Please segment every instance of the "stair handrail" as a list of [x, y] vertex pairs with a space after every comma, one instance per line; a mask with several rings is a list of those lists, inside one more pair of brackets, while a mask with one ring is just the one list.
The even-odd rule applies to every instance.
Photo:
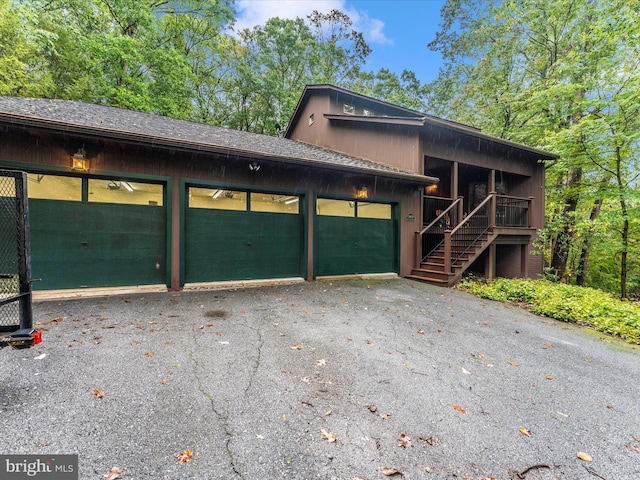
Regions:
[[447, 214], [458, 204], [462, 201], [463, 197], [459, 197], [454, 200], [449, 207], [448, 207], [429, 224], [420, 231], [415, 233], [421, 236], [434, 226], [440, 221], [444, 219]]
[[454, 207], [458, 206], [459, 210], [461, 208], [463, 197], [459, 197], [453, 200], [451, 204], [429, 224], [421, 230], [416, 232], [415, 233], [414, 267], [418, 269], [422, 260], [422, 236], [440, 222], [444, 220]]
[[[451, 234], [454, 234], [465, 224], [488, 202], [495, 198], [495, 193], [491, 192], [479, 205], [474, 208], [471, 213], [470, 213], [460, 222], [459, 222], [457, 226], [450, 230]], [[490, 226], [493, 224], [491, 217], [489, 222]]]
[[[487, 227], [483, 233], [490, 229], [494, 223], [493, 219], [495, 216], [495, 204], [496, 192], [490, 192], [488, 196], [479, 204], [461, 221], [452, 229], [446, 229], [444, 233], [444, 270], [446, 274], [451, 274], [452, 258], [452, 246], [451, 241], [452, 235], [456, 234], [463, 226], [467, 224], [473, 216], [489, 202], [491, 202], [489, 219]], [[469, 250], [470, 246], [473, 245], [482, 234], [481, 234], [468, 245], [466, 250], [459, 255], [456, 259], [456, 261], [465, 253]]]

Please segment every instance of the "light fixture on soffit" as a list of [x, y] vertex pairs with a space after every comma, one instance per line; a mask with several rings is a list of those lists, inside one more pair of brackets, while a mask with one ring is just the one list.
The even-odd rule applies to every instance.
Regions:
[[356, 193], [356, 198], [360, 199], [364, 199], [368, 198], [368, 189], [365, 185], [361, 185], [357, 188]]
[[89, 162], [86, 156], [86, 152], [84, 148], [79, 148], [76, 153], [71, 156], [71, 168], [75, 170], [79, 170], [86, 171], [89, 169]]

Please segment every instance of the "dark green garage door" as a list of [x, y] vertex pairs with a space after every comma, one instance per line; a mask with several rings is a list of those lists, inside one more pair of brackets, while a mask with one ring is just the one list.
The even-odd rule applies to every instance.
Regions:
[[395, 222], [393, 218], [393, 205], [387, 204], [318, 198], [316, 204], [316, 214], [314, 222], [314, 276], [377, 273], [398, 272], [396, 231]]
[[211, 188], [188, 187], [189, 200], [185, 215], [184, 279], [186, 283], [237, 280], [297, 277], [303, 276], [304, 266], [303, 249], [304, 227], [300, 204], [301, 197], [276, 194], [227, 190]]
[[[162, 185], [67, 177], [30, 175], [29, 192], [32, 262], [32, 277], [42, 280], [34, 283], [34, 289], [53, 289], [160, 284], [166, 284], [166, 210], [164, 206], [164, 189]], [[85, 194], [83, 199], [83, 181]]]

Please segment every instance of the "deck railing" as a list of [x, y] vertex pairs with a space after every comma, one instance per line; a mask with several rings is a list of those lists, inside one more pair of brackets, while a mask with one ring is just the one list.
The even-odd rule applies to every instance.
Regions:
[[531, 214], [533, 197], [525, 198], [502, 195], [491, 192], [474, 210], [467, 215], [463, 215], [463, 198], [452, 199], [448, 198], [424, 196], [423, 230], [415, 233], [415, 253], [414, 258], [415, 268], [419, 268], [421, 262], [444, 244], [445, 270], [450, 274], [452, 265], [456, 265], [461, 259], [482, 236], [494, 227], [512, 227], [529, 228], [532, 224]]
[[458, 264], [461, 260], [481, 239], [492, 228], [493, 224], [490, 220], [495, 217], [495, 193], [492, 192], [468, 215], [454, 228], [445, 230], [444, 235], [444, 269], [447, 274], [452, 273], [452, 266]]
[[438, 197], [424, 197], [425, 213], [425, 224], [430, 217], [431, 221], [420, 231], [415, 233], [415, 254], [414, 256], [415, 268], [419, 268], [421, 262], [441, 245], [444, 241], [444, 234], [445, 230], [453, 228], [462, 216], [463, 198], [454, 199], [450, 199]]
[[501, 227], [529, 227], [531, 224], [531, 204], [534, 197], [524, 198], [501, 195], [497, 195], [496, 200], [496, 218], [495, 225]]

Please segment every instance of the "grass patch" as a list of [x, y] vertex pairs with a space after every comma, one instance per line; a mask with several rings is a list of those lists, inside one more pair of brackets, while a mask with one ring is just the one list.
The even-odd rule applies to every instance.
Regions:
[[492, 281], [464, 280], [459, 284], [460, 288], [482, 298], [504, 302], [515, 302], [523, 305], [533, 313], [568, 322], [588, 326], [597, 330], [620, 338], [629, 343], [640, 345], [640, 306], [631, 302], [621, 300], [610, 294], [594, 289], [550, 282], [543, 280], [505, 279], [497, 279]]

